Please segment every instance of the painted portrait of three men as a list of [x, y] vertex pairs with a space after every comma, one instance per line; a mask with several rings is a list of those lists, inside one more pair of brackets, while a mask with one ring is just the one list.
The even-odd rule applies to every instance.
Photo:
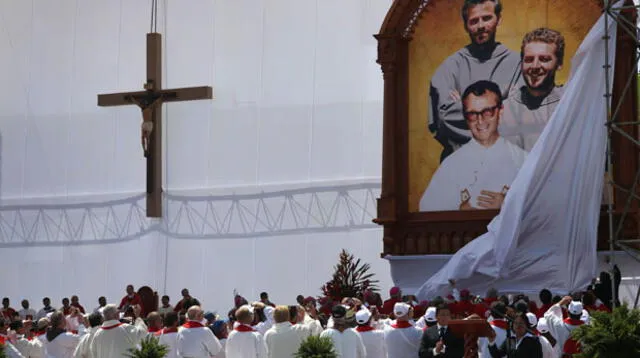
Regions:
[[558, 2], [550, 0], [470, 0], [442, 1], [434, 0], [417, 27], [410, 46], [409, 67], [409, 173], [410, 211], [438, 211], [499, 209], [528, 153], [533, 148], [561, 99], [571, 57], [601, 12], [596, 1], [581, 2], [579, 10], [573, 2]]

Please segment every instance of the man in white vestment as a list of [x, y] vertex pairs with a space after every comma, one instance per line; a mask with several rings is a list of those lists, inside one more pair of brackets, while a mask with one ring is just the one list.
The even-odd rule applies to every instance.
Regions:
[[387, 354], [389, 358], [417, 357], [419, 352], [420, 344], [423, 333], [421, 329], [417, 328], [410, 323], [412, 316], [413, 310], [411, 306], [403, 302], [394, 304], [393, 313], [396, 318], [395, 322], [389, 326], [385, 327], [384, 332], [384, 338], [387, 349]]
[[22, 300], [21, 304], [23, 308], [17, 312], [22, 320], [27, 320], [29, 316], [32, 321], [36, 318], [36, 314], [35, 310], [34, 310], [29, 307], [30, 305], [28, 300], [24, 299], [25, 300]]
[[169, 302], [170, 302], [170, 300], [169, 296], [165, 295], [161, 297], [161, 305], [158, 309], [158, 313], [162, 315], [165, 315], [170, 312], [173, 312], [174, 308]]
[[81, 338], [79, 335], [68, 332], [65, 328], [67, 323], [63, 311], [57, 311], [50, 315], [50, 326], [47, 330], [45, 348], [48, 358], [72, 358], [75, 350]]
[[159, 339], [159, 343], [167, 346], [169, 350], [165, 358], [178, 358], [177, 347], [178, 332], [178, 328], [179, 318], [176, 312], [171, 311], [166, 313], [164, 317], [164, 323], [165, 327], [159, 331], [154, 334]]
[[518, 54], [495, 40], [497, 29], [501, 22], [502, 3], [497, 0], [465, 0], [461, 13], [465, 31], [468, 33], [471, 43], [448, 57], [436, 70], [431, 80], [429, 98], [430, 105], [429, 112], [429, 129], [443, 146], [441, 157], [441, 162], [460, 147], [471, 139], [471, 134], [463, 115], [462, 105], [460, 95], [469, 85], [480, 80], [490, 80], [498, 84], [500, 88], [501, 99], [506, 98], [511, 89], [516, 86], [519, 79], [519, 65], [520, 59]]
[[88, 318], [89, 323], [90, 327], [86, 334], [82, 337], [74, 353], [74, 358], [87, 358], [91, 357], [90, 352], [90, 345], [92, 340], [96, 333], [100, 328], [103, 322], [103, 318], [101, 314], [93, 312]]
[[301, 343], [306, 337], [299, 331], [294, 330], [290, 322], [289, 310], [288, 306], [276, 306], [273, 316], [275, 323], [264, 335], [264, 340], [267, 352], [267, 356], [270, 358], [293, 358]]
[[362, 307], [355, 315], [357, 325], [356, 330], [361, 336], [367, 354], [367, 358], [387, 358], [387, 349], [384, 337], [384, 331], [375, 329], [371, 324], [372, 314], [366, 307]]
[[104, 296], [100, 296], [98, 300], [99, 305], [93, 310], [94, 313], [98, 313], [102, 314], [102, 312], [104, 308], [107, 304], [106, 298]]
[[[507, 338], [508, 322], [505, 318], [507, 315], [507, 307], [502, 301], [496, 301], [491, 304], [490, 313], [491, 320], [489, 320], [489, 324], [490, 324], [495, 333], [495, 343], [497, 347], [501, 347], [503, 343]], [[482, 357], [491, 357], [488, 347], [489, 343], [488, 338], [484, 337], [479, 339], [479, 352]]]
[[126, 354], [128, 349], [135, 348], [146, 335], [147, 332], [133, 325], [119, 322], [119, 314], [117, 306], [113, 304], [108, 304], [103, 311], [104, 321], [100, 328], [95, 333], [90, 345], [90, 353], [92, 358], [109, 358], [122, 357]]
[[15, 321], [10, 324], [10, 329], [16, 333], [15, 342], [13, 343], [16, 349], [26, 358], [44, 358], [45, 356], [44, 345], [37, 339], [32, 340], [28, 340], [25, 336], [25, 330], [23, 324], [23, 322], [19, 320], [20, 321]]
[[310, 301], [307, 299], [305, 299], [305, 305], [303, 309], [304, 313], [304, 318], [303, 322], [310, 330], [312, 335], [318, 336], [322, 333], [323, 329], [322, 325], [318, 319], [318, 312], [316, 306], [315, 301]]
[[[564, 354], [573, 354], [577, 344], [571, 337], [571, 332], [585, 323], [581, 319], [583, 311], [583, 307], [581, 302], [573, 301], [571, 296], [565, 296], [562, 300], [550, 307], [544, 315], [550, 332], [556, 340], [555, 351], [560, 358]], [[568, 304], [568, 318], [563, 320], [562, 307]]]
[[543, 354], [543, 358], [560, 358], [555, 350], [553, 346], [547, 337], [547, 335], [549, 332], [549, 328], [547, 322], [545, 318], [540, 318], [537, 323], [536, 328], [539, 333], [540, 333], [539, 338], [542, 348]]
[[437, 324], [436, 314], [437, 310], [436, 307], [430, 306], [432, 307], [428, 307], [425, 313], [416, 323], [416, 327], [424, 330], [432, 326]]
[[420, 211], [468, 210], [481, 209], [500, 209], [508, 189], [523, 163], [527, 152], [500, 136], [498, 128], [503, 111], [502, 99], [498, 85], [489, 81], [482, 80], [471, 84], [465, 91], [462, 98], [464, 115], [474, 138], [446, 159], [435, 172], [420, 201]]
[[55, 308], [51, 306], [51, 303], [50, 298], [46, 297], [42, 299], [43, 307], [43, 308], [39, 310], [37, 314], [36, 315], [36, 319], [39, 319], [38, 320], [42, 318], [47, 317], [48, 314], [54, 312]]
[[515, 91], [504, 102], [504, 114], [500, 122], [499, 132], [505, 138], [528, 152], [532, 149], [558, 104], [563, 93], [563, 87], [555, 85], [556, 72], [562, 67], [564, 57], [565, 41], [561, 33], [547, 28], [538, 28], [525, 35], [522, 42], [521, 53], [522, 60], [521, 69], [525, 84]]
[[214, 357], [221, 349], [221, 345], [210, 329], [202, 324], [204, 317], [204, 311], [196, 305], [189, 308], [186, 315], [188, 321], [178, 330], [177, 339], [177, 349], [178, 357], [189, 358], [207, 358]]
[[225, 352], [226, 358], [263, 358], [267, 356], [266, 347], [262, 335], [251, 327], [254, 317], [252, 307], [245, 305], [237, 309], [235, 314], [237, 321], [233, 331], [229, 335], [226, 342]]
[[366, 358], [366, 349], [359, 333], [352, 328], [348, 328], [346, 320], [347, 310], [343, 305], [335, 305], [332, 309], [333, 328], [328, 328], [319, 336], [324, 337], [330, 337], [333, 343], [339, 358]]

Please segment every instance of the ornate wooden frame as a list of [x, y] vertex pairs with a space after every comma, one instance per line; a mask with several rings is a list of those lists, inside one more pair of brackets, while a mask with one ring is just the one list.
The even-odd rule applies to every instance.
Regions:
[[[494, 210], [430, 212], [409, 212], [408, 196], [409, 184], [408, 151], [408, 126], [409, 122], [408, 107], [408, 67], [409, 45], [414, 29], [422, 14], [432, 0], [395, 0], [385, 18], [379, 34], [374, 36], [378, 42], [378, 62], [381, 66], [384, 80], [382, 181], [381, 195], [377, 202], [377, 217], [374, 222], [384, 227], [382, 256], [391, 255], [452, 254], [474, 238], [486, 232], [486, 226], [499, 211]], [[614, 158], [613, 176], [615, 183], [627, 188], [632, 186], [638, 166], [638, 149], [621, 135], [613, 132], [612, 143]], [[630, 74], [634, 66], [633, 53], [636, 49], [634, 40], [625, 31], [618, 31], [618, 40], [612, 105], [618, 104]], [[635, 121], [637, 117], [637, 86], [633, 86], [621, 103], [620, 114], [621, 121]], [[624, 232], [638, 237], [638, 206], [635, 200], [626, 218]], [[603, 209], [599, 229], [598, 249], [609, 249], [608, 213]], [[628, 194], [621, 190], [615, 190], [615, 222], [622, 216]], [[634, 138], [638, 138], [636, 125], [623, 129]], [[635, 11], [629, 10], [625, 15], [635, 18]]]

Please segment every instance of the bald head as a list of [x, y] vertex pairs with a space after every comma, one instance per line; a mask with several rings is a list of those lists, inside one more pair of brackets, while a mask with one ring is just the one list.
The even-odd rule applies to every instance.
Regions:
[[187, 319], [190, 320], [195, 321], [199, 321], [203, 319], [203, 312], [201, 308], [202, 307], [195, 305], [197, 306], [191, 306], [187, 311]]

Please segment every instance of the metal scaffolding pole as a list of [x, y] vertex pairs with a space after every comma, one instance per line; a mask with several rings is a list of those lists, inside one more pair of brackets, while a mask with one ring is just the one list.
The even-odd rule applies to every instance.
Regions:
[[[619, 134], [619, 140], [629, 141], [635, 144], [640, 156], [640, 150], [638, 136], [639, 118], [621, 118], [619, 110], [632, 87], [636, 82], [638, 74], [637, 66], [639, 49], [638, 34], [638, 24], [631, 21], [620, 13], [626, 10], [638, 10], [639, 5], [626, 5], [614, 7], [611, 0], [604, 0], [605, 18], [605, 33], [603, 37], [605, 44], [605, 55], [603, 69], [605, 73], [605, 91], [604, 98], [606, 102], [606, 124], [608, 128], [607, 155], [607, 167], [609, 171], [613, 166], [612, 139], [614, 134]], [[632, 202], [640, 200], [637, 194], [638, 189], [637, 185], [640, 178], [640, 168], [636, 173], [632, 186], [627, 187], [617, 182], [615, 176], [609, 176], [607, 188], [609, 199], [614, 198], [614, 189], [627, 195], [623, 211], [619, 215], [619, 221], [614, 223], [614, 207], [613, 200], [608, 200], [607, 209], [609, 224], [609, 246], [610, 256], [609, 269], [612, 285], [612, 307], [616, 306], [616, 288], [614, 272], [616, 251], [623, 251], [640, 263], [640, 251], [637, 244], [640, 244], [640, 238], [637, 233], [630, 237], [626, 237], [623, 228], [625, 220], [632, 212]], [[609, 28], [611, 21], [615, 21], [618, 31], [622, 31], [635, 40], [635, 63], [634, 68], [631, 72], [621, 95], [616, 98], [617, 103], [612, 103], [612, 85], [611, 70], [612, 65], [609, 61], [610, 49], [608, 45], [610, 37]], [[638, 302], [640, 298], [640, 286], [634, 302], [634, 308], [638, 306]], [[633, 127], [632, 136], [627, 133], [629, 127]], [[622, 128], [626, 126], [627, 132]]]

